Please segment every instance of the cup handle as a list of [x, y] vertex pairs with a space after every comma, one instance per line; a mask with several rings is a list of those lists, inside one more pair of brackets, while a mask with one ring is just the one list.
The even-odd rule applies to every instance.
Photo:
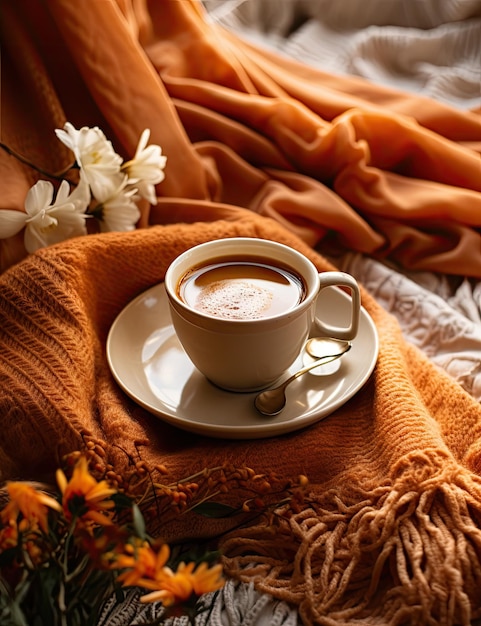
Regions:
[[330, 286], [344, 286], [349, 288], [351, 295], [351, 316], [350, 325], [344, 328], [332, 325], [321, 321], [316, 315], [315, 322], [317, 328], [316, 332], [323, 336], [344, 340], [350, 340], [354, 339], [358, 331], [360, 316], [361, 299], [359, 286], [354, 278], [349, 274], [337, 271], [327, 271], [319, 274], [320, 283], [318, 298], [323, 288]]

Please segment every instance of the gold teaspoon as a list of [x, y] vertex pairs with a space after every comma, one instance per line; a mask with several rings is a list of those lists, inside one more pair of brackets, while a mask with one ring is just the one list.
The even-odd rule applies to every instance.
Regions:
[[[269, 416], [277, 415], [285, 407], [286, 401], [285, 388], [292, 382], [305, 373], [321, 365], [334, 361], [350, 350], [352, 344], [349, 342], [342, 342], [334, 340], [338, 344], [339, 350], [337, 353], [325, 354], [310, 364], [302, 368], [296, 372], [277, 387], [260, 392], [256, 397], [254, 403], [257, 410], [264, 415]], [[330, 340], [319, 339], [318, 342], [324, 341], [329, 342]], [[310, 355], [314, 352], [309, 351]]]

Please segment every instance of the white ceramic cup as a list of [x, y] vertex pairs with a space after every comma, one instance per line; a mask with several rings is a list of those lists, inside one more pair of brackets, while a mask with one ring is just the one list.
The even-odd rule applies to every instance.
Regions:
[[[166, 270], [165, 284], [174, 329], [184, 349], [196, 367], [214, 384], [229, 391], [245, 392], [259, 390], [272, 384], [290, 367], [299, 354], [314, 325], [316, 335], [348, 340], [353, 339], [357, 335], [360, 313], [360, 291], [357, 283], [351, 275], [336, 271], [320, 273], [311, 261], [294, 249], [273, 241], [254, 238], [230, 238], [210, 241], [196, 246], [179, 255]], [[225, 319], [202, 312], [189, 305], [179, 296], [179, 282], [192, 269], [223, 257], [237, 257], [259, 257], [290, 268], [301, 277], [305, 287], [303, 299], [291, 309], [271, 316], [253, 319]], [[328, 286], [346, 286], [351, 292], [351, 318], [348, 327], [339, 327], [326, 324], [316, 316], [317, 300], [322, 289]]]

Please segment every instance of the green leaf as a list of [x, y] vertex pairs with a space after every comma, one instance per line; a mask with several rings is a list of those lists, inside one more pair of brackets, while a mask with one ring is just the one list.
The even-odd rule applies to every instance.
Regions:
[[1, 624], [12, 624], [12, 626], [28, 626], [28, 623], [20, 607], [16, 603], [12, 603], [10, 607], [10, 613], [9, 617], [10, 621], [3, 621], [3, 615]]
[[238, 513], [239, 509], [230, 506], [222, 503], [212, 502], [204, 502], [192, 508], [194, 511], [206, 517], [213, 518], [222, 518], [231, 516]]
[[141, 512], [139, 507], [134, 503], [132, 506], [133, 522], [134, 528], [136, 533], [138, 537], [144, 540], [147, 538], [146, 528], [144, 518]]
[[[54, 566], [43, 568], [36, 570], [31, 581], [31, 593], [26, 599], [24, 606], [27, 611], [31, 615], [33, 624], [49, 624], [53, 626], [59, 623], [59, 611], [58, 602], [59, 588], [61, 584], [61, 571]], [[33, 608], [35, 613], [31, 614]]]

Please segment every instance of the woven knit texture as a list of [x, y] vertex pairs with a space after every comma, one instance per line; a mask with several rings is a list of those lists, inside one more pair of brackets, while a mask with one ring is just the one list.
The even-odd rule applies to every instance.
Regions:
[[[93, 235], [39, 251], [0, 276], [0, 412], [3, 421], [0, 454], [1, 479], [33, 477], [49, 479], [62, 455], [97, 441], [98, 463], [110, 463], [120, 475], [130, 472], [129, 457], [164, 464], [171, 479], [181, 478], [202, 467], [227, 462], [252, 466], [258, 474], [274, 472], [293, 480], [301, 473], [309, 476], [310, 488], [304, 504], [288, 515], [277, 514], [232, 531], [222, 541], [227, 573], [257, 582], [258, 588], [297, 605], [305, 624], [404, 623], [467, 624], [480, 614], [481, 554], [481, 407], [444, 373], [439, 371], [417, 350], [403, 340], [396, 321], [364, 292], [363, 303], [375, 322], [380, 338], [380, 354], [374, 373], [364, 388], [326, 420], [299, 432], [280, 437], [245, 442], [216, 440], [179, 431], [138, 407], [121, 392], [113, 380], [106, 361], [105, 342], [112, 321], [132, 298], [162, 279], [170, 260], [192, 245], [220, 237], [251, 236], [272, 239], [291, 245], [307, 255], [322, 270], [332, 268], [323, 258], [274, 221], [247, 213], [233, 221], [160, 226], [127, 234]], [[186, 516], [170, 529], [171, 539], [209, 535], [229, 528], [231, 522], [214, 524], [202, 517]]]

